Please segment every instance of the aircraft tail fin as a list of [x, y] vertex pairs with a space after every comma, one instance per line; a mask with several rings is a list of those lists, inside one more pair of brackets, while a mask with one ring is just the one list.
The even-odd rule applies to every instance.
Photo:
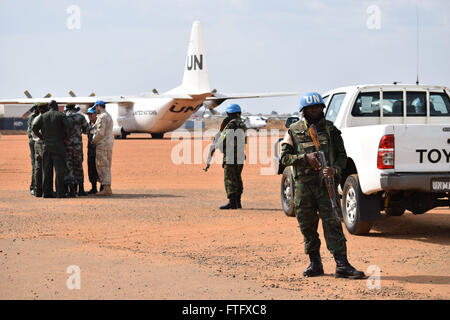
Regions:
[[185, 66], [183, 80], [181, 87], [185, 93], [194, 94], [200, 94], [210, 92], [210, 87], [208, 74], [206, 60], [202, 27], [199, 21], [195, 21], [193, 24], [190, 39]]

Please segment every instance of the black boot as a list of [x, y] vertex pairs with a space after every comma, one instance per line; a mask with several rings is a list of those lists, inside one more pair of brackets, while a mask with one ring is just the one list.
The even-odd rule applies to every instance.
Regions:
[[303, 275], [303, 276], [308, 277], [313, 277], [323, 275], [324, 273], [323, 267], [321, 259], [320, 253], [321, 252], [317, 251], [309, 254], [310, 262], [311, 262], [309, 266], [304, 270]]
[[92, 188], [91, 189], [88, 193], [89, 194], [96, 194], [98, 192], [97, 187], [97, 186], [96, 182], [92, 182], [94, 183], [91, 182]]
[[72, 198], [76, 197], [76, 184], [69, 184], [68, 187], [69, 191], [67, 195], [68, 198]]
[[242, 208], [241, 201], [241, 196], [240, 194], [237, 198], [237, 208], [240, 209]]
[[356, 270], [353, 266], [350, 265], [347, 259], [347, 256], [345, 255], [334, 254], [334, 258], [336, 262], [336, 268], [335, 277], [338, 278], [362, 279], [366, 278], [364, 272]]
[[237, 199], [233, 197], [230, 198], [228, 203], [220, 207], [220, 209], [237, 209], [238, 207], [237, 203]]
[[85, 192], [84, 187], [84, 183], [80, 183], [79, 185], [78, 183], [78, 196], [86, 196], [89, 195]]

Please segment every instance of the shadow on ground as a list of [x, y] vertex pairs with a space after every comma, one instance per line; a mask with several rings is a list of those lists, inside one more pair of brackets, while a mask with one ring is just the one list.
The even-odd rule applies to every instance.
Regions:
[[410, 213], [406, 213], [402, 216], [398, 217], [390, 217], [383, 215], [378, 222], [377, 220], [372, 228], [373, 231], [365, 236], [377, 238], [403, 239], [420, 241], [428, 243], [433, 243], [445, 245], [450, 245], [450, 214], [434, 214], [414, 215]]
[[[136, 199], [155, 198], [183, 198], [184, 196], [169, 194], [120, 194], [114, 193], [112, 197], [108, 197], [108, 198], [115, 199]], [[101, 199], [105, 199], [105, 197], [97, 197], [95, 198]]]
[[411, 276], [382, 276], [381, 280], [389, 280], [405, 282], [423, 284], [431, 284], [450, 285], [450, 276], [437, 276], [417, 275], [413, 275]]

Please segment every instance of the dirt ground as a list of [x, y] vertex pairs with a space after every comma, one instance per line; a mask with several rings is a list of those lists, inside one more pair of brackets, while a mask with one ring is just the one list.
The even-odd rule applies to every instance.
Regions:
[[[116, 140], [113, 153], [112, 178], [113, 198], [102, 198], [93, 196], [70, 199], [46, 199], [33, 197], [28, 192], [31, 167], [26, 135], [2, 135], [0, 143], [0, 299], [450, 299], [450, 209], [441, 208], [416, 216], [409, 212], [400, 217], [382, 217], [368, 236], [351, 236], [345, 229], [350, 262], [368, 275], [375, 275], [373, 270], [380, 270], [380, 281], [335, 279], [333, 275], [335, 264], [326, 247], [321, 226], [318, 230], [322, 240], [321, 250], [326, 276], [305, 279], [301, 274], [309, 262], [303, 251], [303, 242], [296, 219], [286, 217], [280, 208], [280, 177], [276, 175], [261, 175], [261, 168], [269, 165], [247, 164], [243, 170], [244, 190], [242, 210], [221, 211], [217, 208], [225, 202], [222, 167], [216, 164], [205, 174], [202, 164], [174, 164], [171, 159], [173, 150], [180, 142], [169, 139], [153, 140], [146, 135], [135, 135], [125, 140]], [[80, 289], [68, 289], [67, 282], [73, 275], [67, 272], [69, 266], [79, 266]], [[197, 141], [206, 149], [209, 139]]]

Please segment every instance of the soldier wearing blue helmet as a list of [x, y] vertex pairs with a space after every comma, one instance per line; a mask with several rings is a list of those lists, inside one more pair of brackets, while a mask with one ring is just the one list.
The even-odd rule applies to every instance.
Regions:
[[[304, 239], [305, 253], [309, 255], [311, 263], [302, 274], [307, 277], [318, 276], [324, 274], [320, 253], [320, 240], [317, 231], [319, 216], [322, 221], [325, 238], [328, 250], [332, 253], [336, 262], [336, 268], [335, 277], [351, 278], [358, 279], [365, 277], [364, 273], [355, 269], [348, 263], [347, 256], [346, 240], [343, 233], [341, 223], [333, 213], [326, 186], [320, 178], [319, 174], [321, 170], [323, 175], [330, 178], [335, 177], [334, 181], [339, 183], [342, 171], [346, 168], [347, 157], [341, 133], [331, 122], [326, 120], [323, 110], [325, 105], [320, 93], [312, 92], [301, 96], [299, 109], [301, 117], [299, 121], [291, 125], [282, 142], [281, 162], [285, 166], [293, 166], [295, 185], [295, 213]], [[325, 153], [329, 165], [325, 168], [321, 168], [321, 164], [318, 159], [316, 150], [308, 130], [313, 124], [316, 128], [321, 149]]]
[[241, 109], [239, 105], [235, 104], [230, 104], [226, 109], [227, 116], [223, 121], [220, 128], [221, 135], [215, 145], [215, 149], [222, 150], [224, 156], [222, 166], [224, 169], [224, 180], [225, 188], [229, 202], [226, 204], [220, 207], [220, 209], [235, 209], [242, 208], [241, 200], [241, 196], [243, 192], [242, 172], [245, 160], [245, 145], [246, 141], [245, 136], [247, 128], [241, 118]]
[[111, 116], [106, 110], [106, 105], [104, 101], [98, 99], [94, 105], [97, 114], [97, 118], [94, 127], [92, 142], [96, 147], [96, 168], [101, 185], [101, 191], [96, 194], [99, 196], [112, 196], [111, 181], [112, 181], [111, 174], [112, 152], [114, 143], [113, 132], [113, 121]]
[[94, 125], [97, 119], [97, 115], [96, 112], [95, 107], [90, 107], [86, 112], [88, 116], [89, 120], [87, 134], [88, 138], [87, 155], [88, 174], [89, 180], [91, 184], [91, 190], [87, 193], [91, 194], [95, 194], [98, 192], [97, 187], [97, 182], [99, 182], [99, 179], [96, 167], [96, 146], [92, 143], [94, 130]]

